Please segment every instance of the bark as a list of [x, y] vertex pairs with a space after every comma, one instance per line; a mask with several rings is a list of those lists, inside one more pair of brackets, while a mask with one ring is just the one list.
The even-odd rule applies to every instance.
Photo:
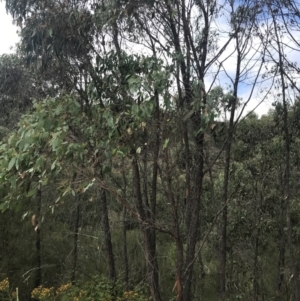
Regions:
[[132, 159], [133, 181], [133, 189], [136, 203], [136, 207], [139, 217], [141, 224], [141, 229], [143, 237], [145, 257], [146, 261], [147, 277], [148, 282], [152, 298], [155, 301], [162, 301], [159, 288], [159, 280], [158, 267], [155, 248], [153, 248], [153, 239], [150, 228], [145, 225], [144, 222], [146, 220], [147, 216], [144, 209], [143, 200], [141, 190], [141, 181], [138, 164], [137, 158], [134, 150], [132, 150], [133, 157]]
[[[129, 267], [128, 260], [127, 241], [127, 228], [126, 209], [124, 205], [122, 214], [123, 218], [123, 250], [124, 270], [124, 291], [128, 291], [129, 289]], [[123, 166], [122, 175], [124, 188], [123, 193], [124, 197], [126, 197], [127, 185], [126, 177], [125, 174], [125, 170]], [[124, 162], [123, 160], [123, 164], [124, 166]]]
[[255, 216], [255, 221], [257, 228], [256, 234], [255, 237], [254, 258], [253, 277], [253, 299], [254, 301], [258, 301], [259, 299], [259, 281], [258, 283], [259, 275], [259, 270], [258, 257], [259, 251], [260, 233], [260, 229], [261, 211], [263, 196], [261, 191], [260, 193], [259, 204], [257, 204], [257, 206]]
[[175, 283], [173, 288], [176, 292], [176, 301], [181, 301], [183, 298], [183, 285], [182, 280], [183, 276], [182, 274], [184, 254], [183, 250], [183, 246], [180, 228], [180, 222], [178, 214], [178, 202], [176, 202], [172, 187], [172, 179], [170, 166], [169, 161], [169, 152], [167, 148], [164, 153], [165, 153], [166, 171], [167, 189], [168, 201], [170, 202], [172, 210], [173, 226], [174, 235], [175, 239], [176, 247], [176, 262]]
[[101, 216], [102, 215], [101, 221], [102, 227], [104, 234], [104, 245], [105, 253], [108, 265], [109, 273], [109, 279], [113, 282], [115, 282], [116, 278], [116, 274], [114, 256], [112, 244], [110, 227], [109, 222], [108, 211], [107, 204], [106, 191], [102, 189], [100, 192]]
[[129, 267], [128, 260], [127, 241], [127, 235], [126, 216], [126, 209], [127, 208], [123, 207], [123, 213], [122, 211], [123, 219], [123, 252], [124, 270], [124, 291], [128, 291], [129, 287]]
[[[155, 137], [154, 140], [153, 159], [152, 180], [151, 184], [150, 207], [150, 211], [149, 209], [150, 216], [149, 216], [151, 220], [156, 220], [157, 191], [157, 186], [158, 168], [159, 146], [160, 145], [159, 138], [160, 127], [159, 124], [160, 120], [159, 105], [159, 96], [157, 91], [155, 89], [155, 109], [154, 116], [155, 124], [153, 127], [153, 132]], [[158, 271], [158, 265], [156, 253], [156, 229], [150, 227], [150, 248], [153, 254], [154, 266], [157, 271], [157, 275], [155, 275], [157, 288], [159, 284]]]
[[76, 206], [76, 212], [74, 222], [74, 238], [73, 243], [72, 262], [72, 266], [71, 281], [72, 285], [75, 285], [76, 281], [77, 262], [78, 256], [78, 246], [79, 238], [78, 240], [79, 229], [80, 215], [80, 211], [79, 196], [74, 197], [77, 199]]
[[184, 267], [184, 274], [183, 301], [188, 301], [192, 300], [192, 292], [191, 290], [193, 274], [193, 269], [195, 258], [195, 250], [196, 244], [199, 238], [199, 217], [200, 209], [201, 193], [203, 181], [203, 175], [204, 159], [203, 146], [204, 136], [201, 134], [200, 138], [199, 136], [200, 141], [196, 141], [198, 145], [197, 146], [195, 158], [196, 162], [198, 162], [195, 167], [195, 172], [193, 182], [193, 186], [192, 194], [190, 198], [190, 202], [186, 204], [187, 208], [189, 205], [189, 221], [187, 230], [186, 247], [186, 255]]
[[[149, 215], [149, 209], [145, 213], [142, 194], [141, 189], [141, 179], [137, 160], [135, 150], [132, 150], [133, 158], [132, 164], [133, 174], [133, 188], [136, 201], [136, 206], [140, 221], [142, 222], [141, 230], [143, 235], [144, 243], [144, 249], [146, 260], [147, 276], [150, 289], [151, 295], [154, 301], [161, 301], [161, 297], [159, 289], [159, 285], [158, 266], [156, 255], [156, 238], [155, 229], [151, 229], [143, 224], [143, 220], [144, 221], [148, 218], [153, 219], [155, 213], [156, 203], [156, 192], [157, 170], [157, 166], [154, 161], [152, 189], [152, 193], [151, 204], [152, 210]], [[113, 28], [113, 41], [119, 60], [121, 57], [121, 49], [118, 38], [118, 25], [115, 19], [112, 26]], [[147, 203], [148, 195], [144, 201]], [[159, 106], [157, 106], [157, 110], [159, 110]], [[158, 94], [157, 99], [158, 101]]]
[[291, 275], [293, 283], [293, 293], [296, 301], [300, 300], [300, 294], [298, 274], [298, 265], [294, 255], [294, 248], [292, 240], [292, 236], [293, 232], [292, 228], [290, 208], [290, 177], [291, 173], [290, 154], [290, 147], [291, 143], [288, 122], [288, 108], [286, 94], [286, 87], [283, 62], [284, 62], [284, 54], [282, 50], [282, 46], [280, 42], [276, 19], [272, 11], [271, 11], [274, 26], [274, 30], [278, 49], [277, 48], [279, 59], [278, 66], [279, 68], [282, 92], [283, 110], [284, 135], [285, 145], [285, 166], [284, 181], [283, 185], [284, 191], [283, 200], [286, 204], [286, 213], [287, 235], [289, 254], [290, 268], [292, 275]]
[[[227, 249], [227, 204], [228, 200], [229, 180], [231, 160], [231, 151], [233, 140], [234, 133], [235, 129], [235, 123], [234, 121], [237, 104], [238, 96], [238, 86], [240, 81], [241, 73], [241, 66], [242, 58], [245, 54], [247, 43], [250, 36], [249, 33], [244, 35], [244, 39], [238, 35], [239, 31], [240, 24], [234, 24], [233, 29], [235, 33], [235, 38], [237, 55], [236, 68], [236, 72], [235, 77], [233, 83], [233, 90], [230, 109], [230, 116], [228, 128], [228, 133], [227, 140], [225, 143], [225, 158], [224, 179], [222, 193], [222, 205], [223, 211], [221, 221], [220, 233], [221, 237], [220, 238], [219, 266], [220, 271], [219, 284], [219, 300], [222, 301], [226, 299], [226, 271]], [[235, 9], [232, 7], [233, 11]]]
[[278, 232], [278, 236], [280, 240], [279, 245], [278, 267], [277, 274], [276, 293], [276, 301], [280, 301], [282, 299], [281, 292], [283, 284], [284, 279], [284, 275], [285, 255], [285, 249], [286, 251], [285, 245], [286, 241], [284, 231], [284, 214], [285, 209], [281, 208], [281, 216], [279, 228]]
[[238, 56], [236, 77], [232, 103], [229, 124], [228, 132], [228, 136], [225, 148], [225, 161], [224, 178], [222, 196], [222, 207], [224, 207], [222, 215], [221, 222], [220, 234], [221, 234], [220, 240], [220, 244], [219, 261], [220, 267], [219, 274], [220, 272], [219, 285], [219, 300], [225, 300], [226, 296], [226, 270], [227, 248], [227, 204], [228, 198], [229, 176], [231, 160], [231, 151], [232, 143], [234, 132], [234, 119], [236, 107], [237, 97], [237, 87], [239, 79], [240, 62], [240, 57]]
[[254, 264], [253, 281], [253, 299], [254, 301], [258, 301], [259, 296], [259, 292], [258, 275], [258, 259], [259, 241], [260, 229], [258, 229], [257, 232], [255, 239], [254, 259]]
[[36, 248], [36, 268], [35, 283], [35, 287], [39, 287], [40, 286], [42, 282], [41, 265], [41, 232], [40, 234], [41, 228], [40, 230], [41, 224], [41, 204], [42, 198], [41, 189], [39, 188], [37, 192], [37, 197], [36, 195], [37, 201], [37, 211], [36, 230], [36, 240], [35, 244]]
[[[189, 301], [193, 298], [191, 290], [193, 275], [193, 269], [195, 258], [195, 250], [196, 244], [199, 238], [199, 218], [202, 186], [203, 178], [204, 156], [203, 148], [204, 142], [204, 135], [201, 131], [195, 138], [195, 161], [193, 174], [190, 173], [189, 164], [190, 157], [187, 158], [186, 181], [186, 211], [185, 215], [186, 219], [186, 254], [184, 264], [182, 301]], [[185, 60], [182, 59], [177, 62], [182, 76], [184, 91], [184, 95], [179, 104], [180, 108], [186, 108], [191, 109], [191, 104], [193, 97], [190, 80], [190, 72], [191, 60], [189, 50]], [[193, 51], [194, 57], [196, 63], [199, 80], [203, 82], [204, 74], [204, 68], [206, 57], [207, 38], [208, 26], [207, 13], [204, 8], [203, 12], [205, 21], [204, 36], [201, 46], [202, 56], [201, 67], [195, 51]], [[177, 10], [182, 19], [183, 27], [184, 41], [186, 48], [190, 50], [195, 48], [193, 44], [188, 26], [188, 20], [186, 16], [186, 8], [185, 1], [181, 1], [181, 5], [177, 5]], [[182, 54], [179, 35], [176, 26], [176, 22], [173, 16], [172, 9], [169, 2], [165, 1], [169, 16], [169, 24], [172, 34], [174, 46], [176, 53]], [[194, 113], [190, 120], [192, 126], [195, 131], [200, 131], [202, 114], [201, 109]], [[184, 124], [184, 137], [187, 154], [189, 156], [189, 149], [190, 143], [188, 138], [188, 134], [187, 124]], [[203, 99], [205, 105], [205, 92], [202, 88], [198, 93]], [[193, 187], [192, 191], [189, 187]]]

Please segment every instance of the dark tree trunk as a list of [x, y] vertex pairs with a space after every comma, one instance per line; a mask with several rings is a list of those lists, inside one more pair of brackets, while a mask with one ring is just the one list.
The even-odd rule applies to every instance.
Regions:
[[109, 277], [111, 281], [115, 282], [116, 278], [116, 274], [114, 258], [112, 243], [111, 236], [108, 213], [107, 202], [106, 194], [105, 190], [102, 189], [100, 192], [101, 213], [102, 215], [101, 224], [102, 222], [102, 228], [104, 232], [104, 245], [106, 257], [108, 264], [109, 273]]
[[255, 237], [254, 256], [253, 278], [253, 299], [254, 301], [258, 301], [259, 299], [259, 281], [258, 283], [259, 275], [259, 271], [258, 256], [259, 252], [260, 232], [260, 227], [261, 213], [262, 201], [263, 197], [261, 192], [260, 195], [260, 200], [258, 205], [257, 206], [255, 216], [255, 222], [257, 226], [257, 229]]
[[124, 291], [128, 291], [129, 289], [129, 267], [128, 260], [127, 241], [127, 234], [126, 215], [126, 209], [127, 208], [123, 207], [123, 213], [122, 211], [123, 219], [123, 252], [124, 270]]
[[133, 189], [136, 202], [136, 207], [139, 217], [141, 223], [141, 229], [143, 237], [144, 244], [144, 248], [146, 263], [147, 274], [148, 284], [150, 289], [151, 295], [154, 301], [162, 301], [159, 288], [159, 282], [158, 267], [155, 248], [153, 248], [153, 238], [152, 234], [151, 229], [144, 224], [145, 219], [146, 220], [147, 216], [145, 212], [144, 207], [141, 190], [141, 181], [139, 171], [138, 163], [134, 149], [132, 152], [133, 156], [132, 160], [133, 178]]
[[286, 93], [286, 87], [284, 67], [284, 63], [285, 55], [282, 49], [282, 45], [280, 41], [278, 30], [278, 25], [276, 21], [272, 8], [270, 8], [274, 26], [274, 30], [278, 49], [277, 49], [279, 58], [278, 63], [279, 72], [281, 84], [281, 88], [283, 107], [284, 138], [285, 142], [285, 169], [283, 187], [284, 191], [283, 196], [283, 200], [286, 204], [286, 213], [287, 235], [289, 254], [290, 267], [293, 285], [293, 293], [296, 301], [300, 301], [300, 296], [298, 265], [295, 259], [293, 242], [292, 241], [293, 230], [292, 228], [290, 206], [290, 194], [291, 196], [290, 187], [291, 166], [290, 159], [290, 147], [291, 145], [288, 121], [288, 107]]
[[[158, 265], [156, 255], [156, 237], [155, 230], [148, 228], [143, 225], [141, 228], [144, 240], [144, 250], [146, 258], [147, 276], [151, 294], [154, 301], [161, 301], [161, 297], [159, 288]], [[133, 186], [136, 202], [137, 211], [139, 215], [142, 222], [146, 220], [146, 218], [152, 218], [154, 213], [153, 210], [149, 216], [149, 212], [145, 213], [143, 206], [143, 199], [141, 191], [141, 178], [139, 173], [139, 169], [135, 152], [133, 149], [132, 153], [134, 154], [132, 163], [133, 171]], [[118, 27], [116, 21], [114, 21], [112, 27], [113, 25], [113, 42], [115, 46], [118, 57], [121, 59], [121, 50], [118, 39]], [[154, 162], [154, 168], [153, 173], [154, 177], [154, 181], [152, 184], [154, 183], [154, 191], [155, 197], [151, 199], [153, 209], [155, 210], [156, 204], [156, 185], [157, 175], [155, 175], [156, 166]], [[144, 201], [147, 202], [148, 200], [148, 195]], [[157, 106], [157, 110], [159, 110], [159, 106]], [[157, 99], [158, 101], [158, 94]]]
[[222, 213], [220, 226], [220, 238], [219, 261], [219, 271], [220, 275], [219, 280], [219, 300], [221, 301], [225, 300], [226, 296], [226, 271], [227, 249], [227, 207], [228, 197], [229, 177], [231, 158], [231, 151], [232, 141], [234, 133], [234, 117], [236, 108], [237, 96], [237, 88], [239, 76], [239, 72], [240, 60], [238, 60], [238, 65], [237, 67], [238, 71], [236, 76], [235, 87], [233, 95], [233, 100], [231, 108], [230, 120], [229, 121], [228, 136], [225, 148], [225, 160], [224, 179], [222, 195], [222, 200], [221, 207], [224, 208]]
[[[155, 111], [154, 116], [155, 120], [155, 124], [153, 127], [153, 132], [155, 137], [154, 140], [153, 161], [152, 178], [151, 186], [150, 204], [150, 213], [149, 218], [154, 221], [156, 217], [157, 193], [157, 187], [158, 167], [159, 145], [159, 135], [160, 129], [159, 122], [160, 124], [159, 101], [159, 96], [157, 91], [155, 89]], [[154, 275], [156, 284], [155, 285], [159, 288], [158, 264], [157, 260], [156, 251], [156, 231], [154, 228], [150, 228], [150, 248], [152, 251], [152, 255], [154, 262], [154, 266], [156, 270], [156, 275]], [[161, 298], [160, 295], [157, 297]]]
[[[123, 223], [123, 250], [124, 270], [124, 291], [128, 291], [129, 289], [129, 266], [128, 259], [127, 240], [127, 228], [126, 209], [124, 205], [123, 207], [122, 215]], [[123, 193], [123, 194], [126, 199], [127, 186], [127, 182], [125, 174], [124, 164], [124, 160], [123, 162], [123, 166], [122, 175], [124, 188]]]
[[186, 205], [188, 212], [187, 218], [188, 222], [186, 244], [186, 255], [184, 267], [183, 284], [183, 301], [188, 301], [192, 300], [192, 291], [191, 291], [193, 275], [193, 270], [195, 259], [195, 250], [196, 244], [199, 238], [200, 233], [199, 228], [199, 220], [200, 206], [203, 177], [204, 156], [203, 151], [203, 137], [201, 137], [196, 152], [197, 153], [196, 158], [197, 165], [195, 167], [195, 172], [193, 180], [193, 189], [190, 196], [189, 201]]
[[[191, 290], [192, 286], [193, 270], [195, 259], [195, 250], [196, 244], [200, 236], [199, 219], [201, 196], [203, 180], [204, 154], [203, 148], [204, 144], [204, 134], [200, 131], [201, 127], [202, 109], [198, 109], [191, 117], [188, 121], [192, 126], [193, 130], [198, 133], [195, 138], [195, 146], [193, 154], [195, 159], [192, 170], [190, 152], [190, 143], [188, 135], [188, 125], [184, 122], [184, 138], [187, 158], [186, 171], [186, 204], [185, 213], [186, 235], [186, 254], [184, 264], [184, 271], [182, 277], [183, 284], [182, 301], [189, 301], [193, 299]], [[184, 90], [184, 97], [182, 93], [179, 102], [179, 108], [184, 111], [185, 109], [192, 110], [191, 104], [195, 95], [203, 101], [204, 107], [206, 102], [204, 89], [200, 87], [198, 91], [193, 90], [191, 86], [191, 56], [193, 56], [196, 67], [199, 82], [204, 82], [204, 74], [207, 50], [209, 22], [208, 17], [208, 12], [204, 6], [199, 2], [204, 19], [203, 36], [199, 51], [202, 53], [201, 60], [197, 55], [189, 27], [189, 23], [186, 10], [186, 3], [183, 1], [177, 4], [176, 10], [181, 19], [183, 32], [183, 40], [185, 45], [186, 53], [185, 59], [181, 59], [177, 61], [178, 66], [182, 77], [182, 83]], [[177, 20], [174, 16], [173, 11], [174, 10], [169, 1], [165, 0], [165, 4], [168, 12], [168, 20], [173, 40], [175, 51], [179, 54], [183, 54], [181, 43], [181, 39], [177, 25]]]
[[285, 255], [285, 245], [286, 241], [284, 231], [284, 212], [282, 207], [282, 214], [281, 221], [279, 227], [278, 236], [280, 240], [279, 245], [278, 268], [277, 271], [276, 296], [276, 301], [281, 301], [282, 299], [281, 292], [283, 284], [284, 279], [284, 275]]
[[41, 265], [41, 217], [41, 209], [42, 195], [40, 187], [37, 192], [37, 197], [36, 195], [37, 201], [37, 210], [36, 229], [35, 227], [36, 233], [36, 243], [35, 241], [36, 249], [36, 268], [35, 283], [35, 287], [39, 287], [40, 286], [42, 282]]
[[74, 216], [74, 225], [73, 223], [74, 229], [74, 238], [73, 242], [72, 261], [72, 265], [71, 282], [73, 286], [76, 282], [77, 261], [78, 255], [78, 241], [79, 243], [78, 236], [79, 232], [80, 212], [80, 206], [79, 201], [80, 201], [78, 196], [76, 196], [76, 204], [77, 202], [76, 208], [76, 212]]
[[182, 301], [183, 295], [183, 286], [182, 282], [183, 278], [182, 271], [183, 267], [184, 255], [182, 239], [180, 229], [180, 222], [178, 214], [178, 201], [176, 201], [172, 187], [172, 173], [169, 162], [169, 150], [167, 149], [163, 152], [165, 153], [166, 171], [167, 190], [168, 200], [170, 202], [172, 210], [173, 225], [174, 229], [174, 234], [176, 246], [176, 264], [175, 279], [175, 283], [173, 289], [176, 293], [176, 301]]
[[[237, 55], [236, 62], [236, 70], [235, 77], [233, 83], [233, 90], [230, 108], [230, 116], [228, 128], [228, 133], [227, 140], [225, 143], [225, 158], [224, 179], [222, 195], [222, 203], [221, 205], [223, 209], [221, 220], [220, 235], [221, 235], [220, 240], [219, 263], [220, 274], [219, 281], [219, 300], [224, 301], [226, 298], [226, 272], [227, 250], [227, 209], [229, 184], [229, 180], [231, 160], [231, 151], [233, 140], [235, 128], [235, 123], [234, 121], [238, 98], [238, 86], [240, 81], [241, 73], [241, 64], [242, 58], [245, 54], [242, 52], [246, 50], [245, 49], [242, 40], [236, 33], [235, 38]], [[233, 30], [238, 33], [240, 24], [235, 24]], [[245, 35], [246, 42], [249, 36]], [[235, 9], [232, 7], [233, 11]]]

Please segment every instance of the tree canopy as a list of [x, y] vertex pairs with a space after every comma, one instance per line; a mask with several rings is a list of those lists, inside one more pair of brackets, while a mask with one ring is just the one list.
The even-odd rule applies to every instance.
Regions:
[[[45, 300], [129, 300], [177, 301], [204, 300], [299, 300], [299, 208], [298, 204], [299, 132], [299, 66], [295, 59], [300, 51], [298, 37], [300, 14], [297, 1], [220, 1], [180, 0], [98, 1], [6, 0], [6, 7], [20, 29], [21, 40], [17, 54], [0, 56], [0, 159], [1, 233], [0, 270], [4, 280], [0, 284], [0, 296], [11, 300], [16, 286], [24, 299], [30, 297]], [[272, 102], [275, 108], [263, 117], [247, 111], [250, 103]], [[99, 283], [94, 288], [91, 281]]]

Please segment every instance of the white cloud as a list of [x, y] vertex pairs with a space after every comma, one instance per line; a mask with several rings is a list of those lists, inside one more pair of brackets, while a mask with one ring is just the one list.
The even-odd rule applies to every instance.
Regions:
[[6, 13], [5, 4], [5, 2], [0, 2], [0, 55], [6, 53], [10, 53], [14, 52], [14, 50], [10, 48], [15, 46], [15, 45], [19, 40], [19, 38], [17, 32], [17, 28], [16, 26], [12, 24], [13, 20], [11, 16]]

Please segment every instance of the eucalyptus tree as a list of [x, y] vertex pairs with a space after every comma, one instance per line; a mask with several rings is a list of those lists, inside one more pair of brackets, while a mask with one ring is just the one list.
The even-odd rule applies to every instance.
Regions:
[[[92, 78], [95, 78], [95, 72], [91, 62], [92, 58], [91, 51], [95, 37], [94, 32], [94, 24], [91, 19], [92, 15], [89, 9], [88, 2], [80, 1], [70, 3], [53, 1], [47, 2], [41, 2], [37, 1], [31, 3], [23, 2], [16, 6], [15, 4], [7, 1], [7, 8], [13, 15], [21, 28], [22, 38], [21, 49], [26, 55], [28, 63], [32, 66], [36, 65], [37, 71], [42, 77], [45, 82], [61, 91], [69, 92], [74, 91], [79, 95], [79, 100], [84, 111], [87, 113], [91, 105], [91, 101], [88, 88]], [[106, 192], [103, 191], [99, 194], [102, 205], [102, 225], [106, 234], [105, 238], [106, 252], [109, 265], [109, 275], [113, 281], [116, 277], [109, 225], [107, 213]], [[76, 240], [76, 230], [75, 234], [74, 243]], [[73, 265], [76, 266], [75, 260]]]
[[[210, 232], [202, 233], [200, 219], [204, 196], [203, 182], [225, 150], [223, 187], [218, 208], [209, 231], [221, 213], [220, 275], [219, 280], [220, 300], [225, 299], [227, 226], [231, 157], [234, 133], [239, 117], [236, 113], [238, 103], [240, 87], [251, 87], [245, 105], [250, 101], [257, 84], [265, 59], [266, 39], [255, 47], [255, 16], [260, 13], [260, 6], [252, 1], [234, 1], [170, 0], [113, 1], [18, 1], [6, 0], [6, 6], [21, 28], [21, 49], [26, 53], [29, 65], [36, 67], [47, 84], [57, 89], [56, 98], [35, 104], [34, 114], [26, 118], [34, 121], [32, 126], [24, 119], [18, 134], [29, 139], [30, 155], [17, 134], [2, 150], [8, 152], [3, 161], [3, 179], [11, 179], [10, 183], [18, 182], [18, 191], [9, 191], [15, 188], [3, 180], [9, 192], [2, 207], [8, 206], [16, 193], [25, 194], [22, 177], [15, 174], [21, 167], [20, 174], [29, 180], [33, 173], [40, 172], [31, 185], [47, 182], [44, 178], [60, 184], [62, 195], [85, 193], [90, 185], [95, 185], [99, 192], [102, 209], [102, 221], [111, 280], [116, 277], [111, 243], [107, 196], [113, 196], [138, 222], [142, 234], [148, 282], [153, 300], [158, 301], [162, 300], [160, 289], [159, 268], [156, 239], [168, 235], [176, 247], [174, 286], [177, 300], [188, 301], [199, 297], [193, 295], [192, 284], [196, 281], [193, 272], [195, 262]], [[219, 111], [212, 92], [217, 83], [226, 81], [232, 86], [232, 92], [222, 99], [230, 116], [225, 142], [214, 155], [209, 154], [210, 140], [207, 130], [212, 124]], [[65, 173], [65, 182], [60, 178], [62, 169]], [[80, 184], [74, 180], [74, 173], [78, 175]], [[20, 159], [24, 165], [17, 164]], [[41, 153], [45, 156], [38, 160]]]
[[[269, 72], [275, 79], [277, 95], [276, 100], [277, 108], [282, 107], [280, 119], [283, 121], [283, 130], [282, 134], [285, 142], [285, 168], [282, 183], [282, 199], [285, 206], [284, 208], [286, 216], [287, 238], [289, 254], [290, 270], [293, 280], [293, 292], [295, 300], [299, 300], [299, 282], [298, 261], [295, 255], [295, 250], [292, 238], [293, 236], [293, 226], [291, 222], [291, 212], [292, 192], [291, 153], [291, 135], [292, 129], [288, 122], [289, 118], [289, 106], [299, 92], [297, 85], [299, 78], [298, 74], [299, 68], [298, 63], [291, 58], [291, 51], [295, 56], [300, 50], [295, 31], [299, 25], [299, 12], [297, 8], [298, 4], [297, 1], [293, 1], [281, 2], [277, 1], [273, 2], [265, 1], [263, 4], [263, 10], [258, 23], [260, 27], [259, 36], [263, 42], [267, 45], [267, 58], [269, 67], [271, 67]], [[285, 255], [280, 255], [283, 259]], [[260, 25], [263, 21], [263, 26]], [[272, 38], [272, 43], [269, 42]], [[281, 248], [282, 252], [285, 250]]]
[[[249, 20], [247, 25], [253, 26], [253, 15], [249, 16], [250, 9], [257, 8], [250, 3], [245, 3], [244, 11], [240, 10], [232, 20], [232, 28], [228, 28], [228, 35], [222, 45], [218, 45], [217, 31], [214, 30], [213, 25], [222, 7], [216, 2], [188, 1], [141, 2], [136, 8], [131, 2], [118, 3], [113, 23], [113, 40], [117, 52], [137, 44], [142, 45], [145, 53], [162, 58], [164, 63], [170, 68], [171, 82], [168, 91], [176, 90], [176, 97], [170, 100], [170, 96], [165, 93], [166, 89], [162, 84], [155, 92], [156, 99], [160, 97], [164, 100], [164, 105], [167, 110], [170, 106], [178, 112], [176, 118], [182, 122], [176, 130], [182, 137], [185, 159], [185, 191], [174, 193], [174, 171], [171, 167], [167, 144], [169, 140], [167, 133], [162, 150], [165, 155], [165, 169], [167, 188], [167, 198], [170, 204], [173, 218], [174, 238], [177, 248], [176, 279], [174, 287], [177, 292], [177, 300], [191, 300], [192, 271], [195, 258], [195, 248], [199, 238], [199, 219], [201, 199], [202, 184], [205, 173], [205, 139], [204, 130], [213, 119], [217, 109], [207, 102], [207, 95], [219, 75], [219, 71], [226, 62], [226, 57], [221, 57], [224, 51], [236, 37], [237, 43], [238, 55], [237, 74], [234, 83], [235, 100], [237, 97], [238, 84], [242, 77], [246, 78], [253, 66], [245, 63], [241, 72], [240, 64], [252, 47], [250, 42], [251, 30], [247, 31], [245, 39], [242, 33], [245, 29], [242, 24], [246, 16]], [[185, 226], [183, 230], [180, 225], [180, 199], [185, 199]], [[231, 130], [229, 137], [233, 136], [235, 101], [230, 103], [232, 107]], [[209, 80], [210, 73], [213, 72], [212, 86], [205, 90], [204, 82]], [[147, 198], [143, 201], [139, 192], [139, 205], [145, 203], [147, 209]], [[259, 74], [259, 70], [257, 77], [251, 84], [254, 90]], [[235, 5], [231, 2], [226, 4], [234, 10]], [[228, 165], [230, 158], [230, 143], [227, 143], [229, 156]], [[254, 61], [258, 62], [262, 55], [257, 55]], [[130, 27], [128, 33], [124, 28], [127, 23]], [[151, 179], [155, 182], [156, 173], [154, 171]], [[155, 220], [155, 211], [152, 209], [151, 215]], [[136, 180], [139, 176], [137, 168], [135, 172]], [[123, 44], [118, 42], [118, 34], [123, 42]], [[224, 191], [228, 184], [225, 180]], [[218, 63], [218, 67], [214, 68], [214, 63]], [[182, 248], [184, 243], [187, 249]], [[226, 194], [222, 199], [227, 199]], [[161, 150], [158, 147], [156, 153]], [[135, 182], [140, 183], [141, 179]]]

